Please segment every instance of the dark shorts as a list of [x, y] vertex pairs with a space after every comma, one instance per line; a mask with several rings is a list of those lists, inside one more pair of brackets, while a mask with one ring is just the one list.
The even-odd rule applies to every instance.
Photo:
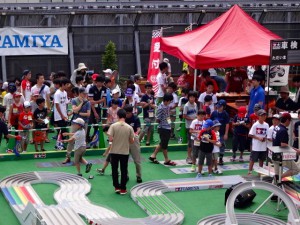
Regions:
[[194, 158], [198, 158], [200, 150], [200, 146], [195, 146], [194, 144], [194, 140], [191, 140], [192, 146], [192, 155]]
[[191, 135], [189, 131], [189, 128], [186, 128], [187, 142], [188, 147], [191, 148], [192, 146], [193, 139], [192, 141], [191, 139]]
[[260, 151], [262, 152], [258, 151], [251, 151], [250, 158], [251, 161], [256, 162], [259, 160], [264, 161], [266, 160], [267, 155], [267, 151]]
[[168, 143], [170, 139], [171, 130], [168, 129], [158, 128], [158, 132], [160, 137], [160, 145], [162, 149], [167, 149], [168, 147]]
[[203, 165], [204, 163], [205, 158], [206, 160], [206, 162], [207, 166], [211, 166], [212, 164], [212, 153], [202, 152], [204, 151], [199, 151], [198, 161], [198, 165]]
[[102, 109], [102, 119], [106, 119], [107, 117], [107, 109]]

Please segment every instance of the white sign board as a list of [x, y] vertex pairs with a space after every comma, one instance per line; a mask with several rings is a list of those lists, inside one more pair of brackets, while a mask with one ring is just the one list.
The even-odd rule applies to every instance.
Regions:
[[68, 55], [68, 41], [67, 28], [19, 28], [9, 27], [7, 28], [0, 28], [0, 56], [23, 55]]

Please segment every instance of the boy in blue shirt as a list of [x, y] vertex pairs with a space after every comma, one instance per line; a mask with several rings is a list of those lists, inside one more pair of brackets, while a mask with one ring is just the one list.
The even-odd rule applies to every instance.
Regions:
[[229, 124], [229, 116], [227, 112], [225, 110], [226, 105], [226, 101], [222, 99], [218, 101], [218, 102], [216, 105], [217, 110], [213, 111], [210, 118], [212, 120], [218, 120], [221, 124], [219, 132], [220, 134], [220, 141], [222, 145], [220, 148], [219, 163], [219, 165], [224, 165], [223, 158], [225, 150], [225, 142], [228, 138]]

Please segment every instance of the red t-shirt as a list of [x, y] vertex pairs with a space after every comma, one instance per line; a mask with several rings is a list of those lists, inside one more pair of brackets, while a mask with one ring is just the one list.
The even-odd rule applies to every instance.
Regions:
[[18, 127], [18, 124], [20, 113], [24, 112], [23, 111], [23, 106], [21, 103], [18, 107], [15, 103], [13, 103], [12, 108], [12, 113], [10, 119], [10, 124], [13, 126]]
[[228, 77], [228, 81], [227, 85], [226, 92], [235, 92], [239, 93], [244, 91], [244, 89], [243, 84], [244, 80], [248, 79], [248, 78], [247, 74], [245, 70], [239, 70], [237, 71], [232, 71], [230, 76]]
[[[27, 113], [23, 111], [20, 115], [19, 117], [19, 121], [24, 125], [26, 125], [31, 124], [33, 119], [33, 115], [31, 111], [30, 111]], [[20, 124], [18, 128], [20, 130], [24, 130], [22, 126], [21, 128]]]
[[209, 134], [209, 139], [212, 140], [217, 140], [215, 131], [213, 130], [207, 131], [206, 129], [202, 129], [199, 133], [198, 138], [199, 139], [201, 140], [202, 136], [206, 134]]
[[[214, 87], [213, 93], [215, 93], [219, 91], [219, 89], [218, 85], [216, 81], [212, 79], [210, 79], [209, 82], [212, 82]], [[206, 92], [207, 86], [206, 88], [206, 83], [208, 80], [206, 81], [202, 81], [201, 84], [199, 92], [200, 90], [200, 93]]]

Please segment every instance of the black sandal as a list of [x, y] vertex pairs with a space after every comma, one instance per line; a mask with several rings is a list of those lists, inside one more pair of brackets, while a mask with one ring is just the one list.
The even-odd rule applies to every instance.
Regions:
[[160, 164], [159, 163], [156, 158], [154, 158], [150, 156], [149, 159], [152, 163], [156, 164]]
[[172, 166], [176, 166], [176, 163], [170, 160], [166, 162], [164, 162], [164, 165]]

